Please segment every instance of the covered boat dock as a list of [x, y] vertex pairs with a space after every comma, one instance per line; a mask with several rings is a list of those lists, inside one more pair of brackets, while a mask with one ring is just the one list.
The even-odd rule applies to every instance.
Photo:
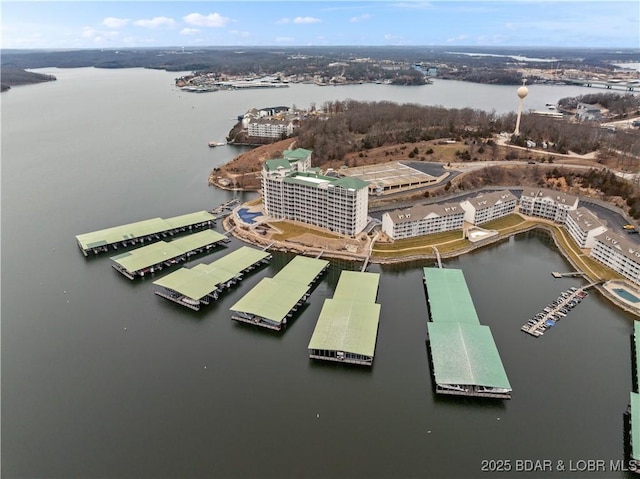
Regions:
[[132, 280], [137, 276], [143, 276], [147, 273], [152, 273], [180, 262], [187, 261], [190, 256], [210, 250], [220, 243], [229, 241], [227, 237], [211, 229], [207, 229], [169, 242], [163, 241], [156, 242], [110, 258], [114, 262], [112, 266], [126, 277]]
[[211, 300], [217, 300], [221, 293], [243, 279], [243, 274], [252, 270], [262, 264], [266, 264], [272, 258], [270, 253], [246, 246], [244, 246], [209, 264], [199, 264], [191, 268], [183, 267], [152, 283], [161, 287], [155, 294], [188, 308], [198, 311], [202, 305], [209, 304]]
[[338, 282], [333, 298], [325, 301], [315, 328], [308, 346], [309, 358], [372, 366], [374, 356], [379, 322], [380, 305], [375, 303], [379, 284], [379, 274], [375, 273], [348, 271], [343, 271]]
[[274, 278], [264, 278], [231, 308], [233, 320], [247, 323], [274, 330], [280, 330], [300, 307], [306, 302], [312, 287], [329, 265], [329, 261], [297, 255]]
[[164, 219], [159, 217], [82, 234], [76, 236], [76, 241], [85, 257], [91, 252], [95, 254], [109, 251], [110, 247], [116, 251], [119, 247], [126, 247], [146, 243], [154, 242], [181, 232], [192, 231], [211, 227], [215, 224], [216, 216], [206, 211], [201, 211]]
[[427, 343], [436, 393], [445, 394], [510, 399], [512, 389], [503, 366], [500, 356], [489, 327], [480, 324], [477, 314], [462, 271], [457, 269], [424, 268], [424, 281], [428, 298], [429, 320], [427, 324], [428, 338]]

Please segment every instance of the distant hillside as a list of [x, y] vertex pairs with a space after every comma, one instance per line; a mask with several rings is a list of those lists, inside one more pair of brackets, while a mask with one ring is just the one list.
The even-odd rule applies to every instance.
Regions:
[[0, 91], [5, 91], [9, 89], [13, 86], [38, 83], [49, 81], [55, 81], [56, 77], [52, 75], [48, 75], [25, 71], [24, 69], [9, 67], [4, 67], [0, 69]]

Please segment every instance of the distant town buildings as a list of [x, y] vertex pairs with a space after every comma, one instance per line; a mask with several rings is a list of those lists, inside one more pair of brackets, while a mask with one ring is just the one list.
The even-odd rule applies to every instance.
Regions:
[[341, 234], [353, 236], [363, 231], [368, 221], [368, 183], [356, 178], [338, 178], [321, 175], [318, 171], [309, 168], [311, 152], [307, 149], [297, 154], [297, 150], [288, 151], [288, 158], [266, 160], [262, 172], [262, 185], [263, 203], [266, 213], [273, 218], [297, 221], [317, 226]]
[[576, 209], [578, 205], [578, 197], [554, 190], [531, 188], [527, 187], [523, 189], [519, 205], [519, 211], [526, 215], [539, 217], [549, 219], [560, 224], [564, 224], [567, 216], [568, 212]]

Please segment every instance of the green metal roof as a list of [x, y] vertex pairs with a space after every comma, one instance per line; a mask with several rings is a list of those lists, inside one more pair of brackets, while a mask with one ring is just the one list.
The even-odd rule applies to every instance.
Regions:
[[195, 249], [223, 240], [225, 236], [211, 229], [207, 229], [169, 242], [161, 241], [114, 256], [110, 258], [131, 273], [171, 259], [177, 257]]
[[332, 182], [333, 186], [342, 187], [340, 188], [357, 190], [368, 187], [369, 183], [359, 178], [353, 177], [342, 177]]
[[[636, 353], [635, 354], [635, 358], [636, 374], [640, 376], [640, 321], [634, 321], [634, 337], [635, 349]], [[640, 378], [636, 378], [639, 382], [640, 382]], [[638, 447], [640, 448], [640, 443], [638, 443]]]
[[245, 246], [209, 264], [200, 264], [190, 269], [184, 267], [152, 283], [177, 292], [191, 299], [198, 300], [213, 292], [219, 285], [228, 281], [237, 276], [248, 267], [269, 256], [269, 253]]
[[328, 261], [301, 256], [297, 256], [292, 260], [273, 278], [264, 278], [235, 304], [229, 309], [233, 311], [244, 312], [262, 317], [275, 322], [281, 322], [305, 293], [309, 290], [311, 283], [322, 270], [328, 265]]
[[215, 216], [205, 211], [200, 211], [193, 213], [187, 214], [165, 219], [159, 217], [100, 230], [83, 234], [77, 235], [76, 238], [81, 247], [86, 250], [94, 247], [116, 243], [122, 241], [159, 233], [173, 229], [194, 224], [215, 220]]
[[474, 324], [480, 324], [477, 314], [462, 271], [458, 269], [424, 268], [424, 281], [426, 286], [430, 312], [433, 322], [456, 322]]
[[339, 280], [333, 299], [325, 300], [315, 328], [307, 349], [315, 349], [348, 352], [373, 357], [375, 349], [381, 305], [374, 303], [378, 288], [379, 274], [343, 271]]
[[342, 271], [332, 299], [338, 300], [357, 301], [374, 303], [376, 300], [379, 282], [379, 274], [375, 273], [348, 271]]
[[472, 385], [499, 388], [511, 390], [511, 386], [509, 382], [490, 330], [488, 326], [461, 323], [441, 322], [429, 322], [427, 325], [429, 334], [435, 379], [437, 384], [466, 385]]
[[632, 392], [630, 394], [631, 420], [631, 457], [635, 460], [640, 460], [640, 394]]
[[170, 225], [172, 229], [173, 228], [179, 228], [208, 221], [212, 221], [216, 219], [216, 216], [206, 211], [197, 212], [181, 215], [165, 219], [166, 223]]
[[290, 169], [291, 167], [290, 163], [287, 159], [281, 158], [279, 159], [270, 159], [265, 161], [265, 169], [268, 171], [274, 171], [281, 167], [281, 168]]
[[283, 156], [286, 158], [290, 158], [298, 160], [307, 158], [311, 153], [312, 155], [312, 150], [310, 150], [302, 148], [296, 148], [298, 149], [290, 150], [288, 149], [283, 151]]

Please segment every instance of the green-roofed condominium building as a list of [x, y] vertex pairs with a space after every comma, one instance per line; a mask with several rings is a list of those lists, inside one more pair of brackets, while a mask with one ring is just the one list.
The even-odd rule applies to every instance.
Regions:
[[276, 219], [292, 220], [317, 226], [341, 234], [353, 236], [364, 230], [368, 220], [368, 183], [356, 178], [337, 178], [325, 176], [309, 171], [297, 171], [288, 159], [266, 160], [262, 173], [262, 190], [265, 213]]

